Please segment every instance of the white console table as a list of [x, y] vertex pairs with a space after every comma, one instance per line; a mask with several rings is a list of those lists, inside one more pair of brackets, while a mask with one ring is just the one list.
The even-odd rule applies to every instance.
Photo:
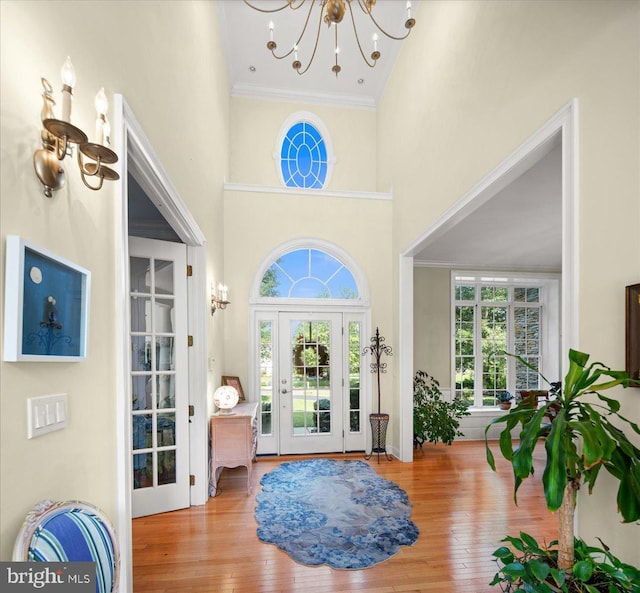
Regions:
[[252, 464], [255, 460], [257, 441], [257, 415], [258, 403], [242, 403], [233, 408], [233, 414], [216, 414], [211, 417], [211, 474], [209, 492], [210, 496], [216, 496], [218, 478], [223, 468], [233, 468], [243, 466], [247, 468], [247, 493], [249, 494], [251, 490]]

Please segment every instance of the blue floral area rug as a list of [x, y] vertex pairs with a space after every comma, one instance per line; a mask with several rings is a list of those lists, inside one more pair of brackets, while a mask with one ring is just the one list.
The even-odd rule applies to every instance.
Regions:
[[257, 533], [260, 540], [277, 546], [298, 562], [312, 566], [325, 564], [336, 569], [364, 569], [388, 559], [397, 553], [402, 545], [411, 546], [418, 538], [418, 527], [410, 520], [411, 504], [405, 491], [395, 484], [381, 477], [366, 462], [355, 460], [339, 461], [327, 459], [314, 459], [283, 464], [261, 478], [262, 492], [257, 495], [256, 519], [259, 525]]

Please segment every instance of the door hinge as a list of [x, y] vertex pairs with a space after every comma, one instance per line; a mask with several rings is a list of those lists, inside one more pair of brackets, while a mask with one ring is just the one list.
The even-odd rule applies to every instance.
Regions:
[[195, 412], [194, 405], [189, 405], [188, 408], [188, 415], [189, 417], [193, 417], [195, 414]]
[[186, 276], [188, 277], [192, 277], [193, 275], [193, 266], [188, 264], [186, 267]]
[[189, 476], [190, 480], [190, 486], [194, 486], [196, 482], [195, 477], [195, 475], [191, 475]]
[[193, 345], [193, 337], [192, 335], [188, 335], [188, 347], [192, 347]]

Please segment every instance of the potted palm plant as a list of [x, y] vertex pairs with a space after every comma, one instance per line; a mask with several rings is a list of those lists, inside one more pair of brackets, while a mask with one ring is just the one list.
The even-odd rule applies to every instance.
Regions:
[[[539, 407], [520, 403], [507, 414], [494, 419], [484, 431], [488, 464], [495, 470], [495, 460], [487, 439], [488, 430], [492, 425], [503, 424], [504, 428], [499, 436], [499, 451], [512, 464], [514, 472], [514, 499], [517, 503], [517, 492], [524, 479], [533, 474], [533, 451], [539, 439], [545, 438], [546, 464], [542, 480], [547, 507], [553, 511], [558, 511], [559, 531], [557, 550], [545, 550], [526, 534], [505, 538], [522, 553], [519, 557], [506, 548], [501, 548], [494, 553], [504, 565], [491, 584], [506, 584], [506, 591], [585, 591], [591, 593], [617, 591], [639, 591], [640, 571], [622, 563], [610, 553], [606, 546], [601, 550], [574, 539], [574, 514], [577, 490], [585, 483], [591, 493], [603, 468], [618, 481], [617, 504], [624, 523], [640, 520], [640, 450], [629, 439], [620, 427], [625, 425], [640, 436], [640, 427], [619, 414], [620, 404], [617, 400], [605, 397], [600, 392], [617, 386], [628, 387], [631, 381], [626, 372], [613, 370], [599, 362], [588, 365], [589, 355], [575, 350], [569, 350], [569, 370], [561, 387], [556, 385], [555, 398], [542, 403]], [[521, 424], [520, 441], [514, 449], [510, 432]], [[515, 357], [530, 369], [538, 371], [521, 358]], [[544, 417], [551, 420], [543, 423]]]

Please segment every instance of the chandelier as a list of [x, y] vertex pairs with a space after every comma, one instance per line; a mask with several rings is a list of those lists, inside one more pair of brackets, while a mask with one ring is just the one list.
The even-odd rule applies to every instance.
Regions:
[[[302, 30], [295, 43], [286, 53], [280, 54], [276, 53], [277, 45], [274, 39], [274, 24], [272, 20], [269, 24], [269, 32], [270, 38], [266, 45], [276, 59], [280, 60], [293, 55], [292, 66], [300, 76], [308, 71], [315, 57], [323, 22], [331, 29], [333, 25], [334, 35], [334, 46], [335, 62], [331, 69], [337, 76], [341, 69], [339, 62], [340, 48], [338, 42], [338, 26], [343, 20], [348, 10], [351, 21], [356, 43], [362, 58], [369, 67], [374, 68], [382, 53], [378, 50], [378, 34], [374, 33], [372, 40], [372, 46], [373, 50], [368, 58], [363, 49], [358, 33], [353, 11], [352, 4], [357, 4], [364, 14], [368, 16], [376, 29], [390, 39], [399, 41], [405, 39], [410, 33], [415, 24], [415, 19], [411, 17], [411, 1], [406, 1], [406, 20], [404, 24], [407, 31], [404, 35], [398, 36], [393, 35], [384, 30], [374, 17], [372, 12], [377, 0], [285, 0], [285, 4], [275, 9], [264, 9], [254, 5], [247, 0], [243, 1], [254, 10], [265, 13], [274, 13], [289, 8], [294, 11], [300, 9], [308, 2], [309, 6]], [[315, 40], [311, 57], [304, 68], [298, 57], [298, 50], [312, 19], [312, 14], [316, 5], [319, 7]]]

